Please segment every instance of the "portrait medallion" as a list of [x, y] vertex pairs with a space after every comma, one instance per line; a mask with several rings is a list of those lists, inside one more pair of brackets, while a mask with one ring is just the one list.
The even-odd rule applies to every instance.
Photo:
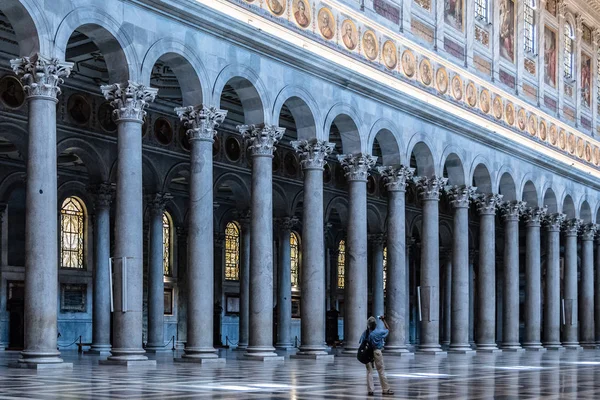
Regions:
[[18, 78], [14, 76], [10, 75], [4, 75], [0, 80], [0, 100], [5, 107], [12, 109], [18, 109], [24, 104], [25, 100], [25, 95], [22, 84]]
[[335, 33], [335, 20], [332, 13], [329, 9], [324, 7], [319, 10], [318, 15], [318, 24], [319, 30], [321, 34], [325, 39], [330, 40], [334, 37]]
[[480, 107], [483, 112], [487, 114], [490, 112], [490, 94], [488, 90], [487, 89], [483, 89], [480, 94]]
[[594, 146], [593, 155], [593, 161], [595, 165], [599, 165], [600, 163], [600, 149], [597, 147], [599, 146]]
[[98, 120], [100, 125], [102, 129], [108, 132], [114, 132], [118, 129], [114, 119], [114, 115], [113, 111], [114, 109], [108, 101], [101, 104], [98, 109]]
[[576, 148], [576, 140], [575, 136], [571, 133], [568, 133], [567, 138], [567, 146], [569, 153], [574, 154], [575, 154]]
[[557, 130], [556, 126], [552, 124], [550, 127], [549, 132], [549, 142], [554, 146], [556, 146], [558, 138]]
[[562, 150], [566, 150], [566, 133], [564, 129], [561, 129], [559, 133], [558, 140], [558, 144], [560, 149]]
[[235, 162], [240, 160], [242, 151], [240, 143], [234, 136], [229, 136], [225, 141], [224, 145], [225, 153], [226, 157], [231, 161]]
[[382, 58], [386, 67], [391, 70], [395, 69], [397, 65], [397, 50], [395, 44], [391, 40], [387, 40], [383, 45], [382, 54]]
[[266, 0], [269, 9], [274, 15], [279, 16], [280, 16], [285, 12], [286, 8], [287, 0]]
[[503, 111], [503, 102], [500, 96], [495, 96], [493, 102], [493, 114], [496, 119], [502, 119]]
[[167, 145], [171, 143], [173, 139], [173, 133], [171, 125], [169, 121], [161, 117], [155, 120], [154, 127], [154, 135], [156, 139], [160, 144]]
[[579, 158], [583, 158], [584, 154], [584, 140], [580, 137], [579, 136], [576, 140], [576, 145], [577, 155]]
[[436, 83], [438, 91], [442, 94], [446, 94], [446, 93], [448, 89], [448, 75], [446, 70], [444, 67], [440, 67], [436, 72]]
[[414, 54], [409, 50], [408, 49], [403, 52], [402, 57], [402, 65], [403, 71], [407, 77], [411, 78], [414, 76], [416, 69], [416, 62]]
[[452, 80], [452, 93], [456, 101], [461, 101], [463, 97], [463, 83], [461, 78], [457, 75], [455, 75]]
[[592, 150], [591, 146], [589, 142], [585, 142], [585, 159], [587, 162], [591, 162], [592, 160]]
[[546, 141], [547, 137], [547, 126], [545, 121], [544, 120], [540, 120], [539, 125], [539, 137], [542, 141]]
[[377, 38], [375, 34], [372, 30], [368, 30], [363, 34], [362, 45], [365, 55], [369, 60], [373, 61], [377, 58], [378, 52], [378, 43]]
[[423, 59], [420, 64], [419, 69], [421, 81], [424, 85], [428, 86], [431, 85], [433, 78], [433, 72], [431, 64], [429, 60], [427, 59]]
[[86, 99], [82, 95], [78, 94], [74, 94], [69, 97], [67, 104], [67, 108], [70, 118], [76, 123], [80, 125], [85, 125], [89, 121], [91, 114], [91, 107]]
[[477, 89], [474, 83], [470, 82], [467, 86], [466, 91], [466, 99], [469, 106], [474, 107], [477, 105]]
[[509, 102], [509, 103], [506, 104], [505, 109], [505, 120], [508, 125], [513, 126], [515, 122], [515, 112], [513, 104]]
[[311, 16], [310, 5], [308, 0], [292, 0], [292, 12], [295, 20], [298, 25], [303, 28], [307, 28], [310, 24], [311, 20]]
[[518, 128], [522, 131], [526, 130], [527, 121], [527, 117], [525, 109], [521, 108], [518, 112], [517, 117], [517, 122]]
[[356, 26], [351, 20], [347, 19], [342, 23], [341, 31], [342, 29], [342, 40], [347, 49], [352, 51], [357, 47], [358, 41], [358, 32]]
[[533, 114], [530, 114], [528, 122], [528, 129], [531, 136], [535, 136], [537, 135], [538, 125], [537, 117]]

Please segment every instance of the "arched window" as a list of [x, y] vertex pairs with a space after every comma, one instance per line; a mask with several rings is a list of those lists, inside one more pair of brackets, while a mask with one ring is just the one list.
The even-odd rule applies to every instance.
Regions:
[[162, 218], [163, 228], [163, 274], [166, 276], [172, 276], [172, 228], [171, 219], [167, 212], [163, 212]]
[[488, 0], [475, 0], [475, 17], [480, 20], [484, 22], [488, 22]]
[[526, 52], [534, 53], [535, 49], [536, 34], [535, 29], [535, 0], [526, 0], [524, 3], [524, 48]]
[[240, 230], [237, 222], [234, 221], [227, 223], [225, 230], [225, 280], [238, 281], [239, 279], [240, 241]]
[[573, 43], [574, 35], [572, 26], [568, 21], [564, 27], [564, 74], [565, 78], [572, 78], [573, 74]]
[[387, 278], [387, 245], [383, 250], [383, 284], [384, 290], [386, 290]]
[[61, 209], [61, 225], [60, 229], [61, 247], [61, 268], [84, 268], [84, 208], [82, 202], [78, 199], [74, 197], [69, 197], [64, 200]]
[[292, 231], [290, 235], [290, 249], [291, 271], [291, 284], [293, 288], [299, 287], [299, 264], [300, 258], [299, 241], [299, 237], [296, 232]]
[[338, 288], [343, 289], [345, 286], [345, 240], [340, 240], [338, 247], [338, 257], [337, 261], [338, 279]]

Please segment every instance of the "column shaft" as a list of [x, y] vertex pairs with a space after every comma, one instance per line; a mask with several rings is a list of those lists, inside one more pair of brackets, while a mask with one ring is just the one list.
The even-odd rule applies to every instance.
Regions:
[[292, 219], [288, 218], [280, 221], [279, 238], [279, 256], [277, 280], [277, 337], [276, 348], [286, 350], [292, 347], [291, 332], [291, 300], [292, 295], [291, 276], [291, 256], [290, 239], [292, 223]]
[[596, 345], [600, 345], [600, 240], [597, 239], [596, 243], [595, 260], [595, 294], [594, 301], [595, 323], [595, 339]]
[[564, 219], [564, 214], [551, 214], [545, 219], [546, 231], [546, 264], [545, 285], [544, 308], [544, 327], [543, 344], [545, 348], [553, 350], [562, 348], [560, 337], [561, 300], [560, 291], [560, 227]]
[[239, 328], [239, 334], [238, 349], [246, 349], [248, 345], [249, 297], [249, 289], [250, 245], [250, 227], [249, 214], [246, 214], [245, 218], [241, 219], [242, 232], [241, 237], [240, 260], [240, 275], [239, 279], [240, 285], [240, 305]]
[[[384, 245], [383, 241], [384, 239], [382, 235], [373, 235], [371, 240], [372, 256], [372, 276], [371, 280], [372, 284], [372, 311], [371, 315], [375, 316], [375, 317], [384, 315], [384, 287], [383, 264], [383, 255]], [[378, 324], [382, 325], [379, 321]]]
[[527, 224], [526, 231], [526, 271], [525, 278], [526, 282], [525, 295], [525, 335], [523, 347], [529, 350], [542, 350], [541, 341], [541, 265], [540, 232], [541, 220], [544, 216], [546, 212], [546, 208], [532, 208], [527, 210], [526, 217]]
[[580, 348], [579, 344], [578, 333], [579, 328], [578, 323], [578, 287], [577, 254], [577, 238], [578, 230], [581, 224], [580, 220], [574, 219], [565, 222], [565, 249], [563, 290], [564, 316], [563, 339], [563, 346], [568, 349], [576, 349]]
[[595, 225], [590, 224], [583, 227], [582, 234], [582, 255], [580, 281], [580, 292], [579, 312], [581, 324], [580, 331], [581, 345], [585, 348], [596, 348], [595, 339], [594, 308], [594, 257], [593, 242], [596, 229]]

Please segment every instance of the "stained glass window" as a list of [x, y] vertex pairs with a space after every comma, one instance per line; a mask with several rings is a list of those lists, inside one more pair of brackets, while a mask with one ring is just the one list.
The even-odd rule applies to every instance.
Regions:
[[567, 78], [572, 78], [573, 74], [573, 29], [570, 23], [567, 22], [564, 27], [564, 76]]
[[338, 257], [337, 261], [338, 279], [338, 288], [343, 289], [345, 286], [345, 240], [340, 240], [338, 247]]
[[291, 285], [295, 288], [299, 287], [299, 261], [300, 257], [299, 244], [299, 238], [297, 232], [291, 232], [290, 237], [290, 248], [291, 270]]
[[171, 259], [172, 261], [171, 252], [172, 247], [171, 240], [171, 222], [169, 215], [165, 212], [163, 212], [162, 223], [163, 221], [163, 272], [165, 276], [172, 276], [172, 266]]
[[61, 230], [60, 234], [61, 242], [61, 267], [66, 268], [84, 268], [84, 211], [82, 203], [76, 197], [68, 197], [63, 203], [61, 209]]
[[524, 45], [525, 51], [533, 53], [535, 50], [535, 23], [534, 16], [535, 4], [534, 0], [526, 0], [524, 3]]
[[475, 0], [475, 17], [478, 19], [482, 20], [483, 22], [487, 22], [488, 18], [488, 0]]
[[225, 233], [225, 279], [235, 281], [239, 280], [240, 241], [240, 230], [237, 222], [230, 222], [226, 224]]
[[383, 250], [383, 282], [384, 290], [386, 289], [387, 277], [387, 245]]

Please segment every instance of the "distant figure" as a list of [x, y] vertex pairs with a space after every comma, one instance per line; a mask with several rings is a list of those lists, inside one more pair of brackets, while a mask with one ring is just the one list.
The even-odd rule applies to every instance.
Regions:
[[366, 364], [367, 374], [367, 381], [368, 395], [370, 396], [374, 395], [373, 368], [375, 367], [378, 373], [382, 390], [382, 395], [392, 395], [395, 393], [390, 389], [385, 371], [382, 350], [385, 344], [385, 339], [389, 333], [389, 327], [383, 315], [379, 317], [384, 324], [385, 329], [381, 329], [377, 327], [377, 320], [372, 316], [368, 318], [367, 325], [367, 329], [360, 338], [360, 343], [368, 339], [373, 347], [373, 353], [374, 359], [373, 363]]

